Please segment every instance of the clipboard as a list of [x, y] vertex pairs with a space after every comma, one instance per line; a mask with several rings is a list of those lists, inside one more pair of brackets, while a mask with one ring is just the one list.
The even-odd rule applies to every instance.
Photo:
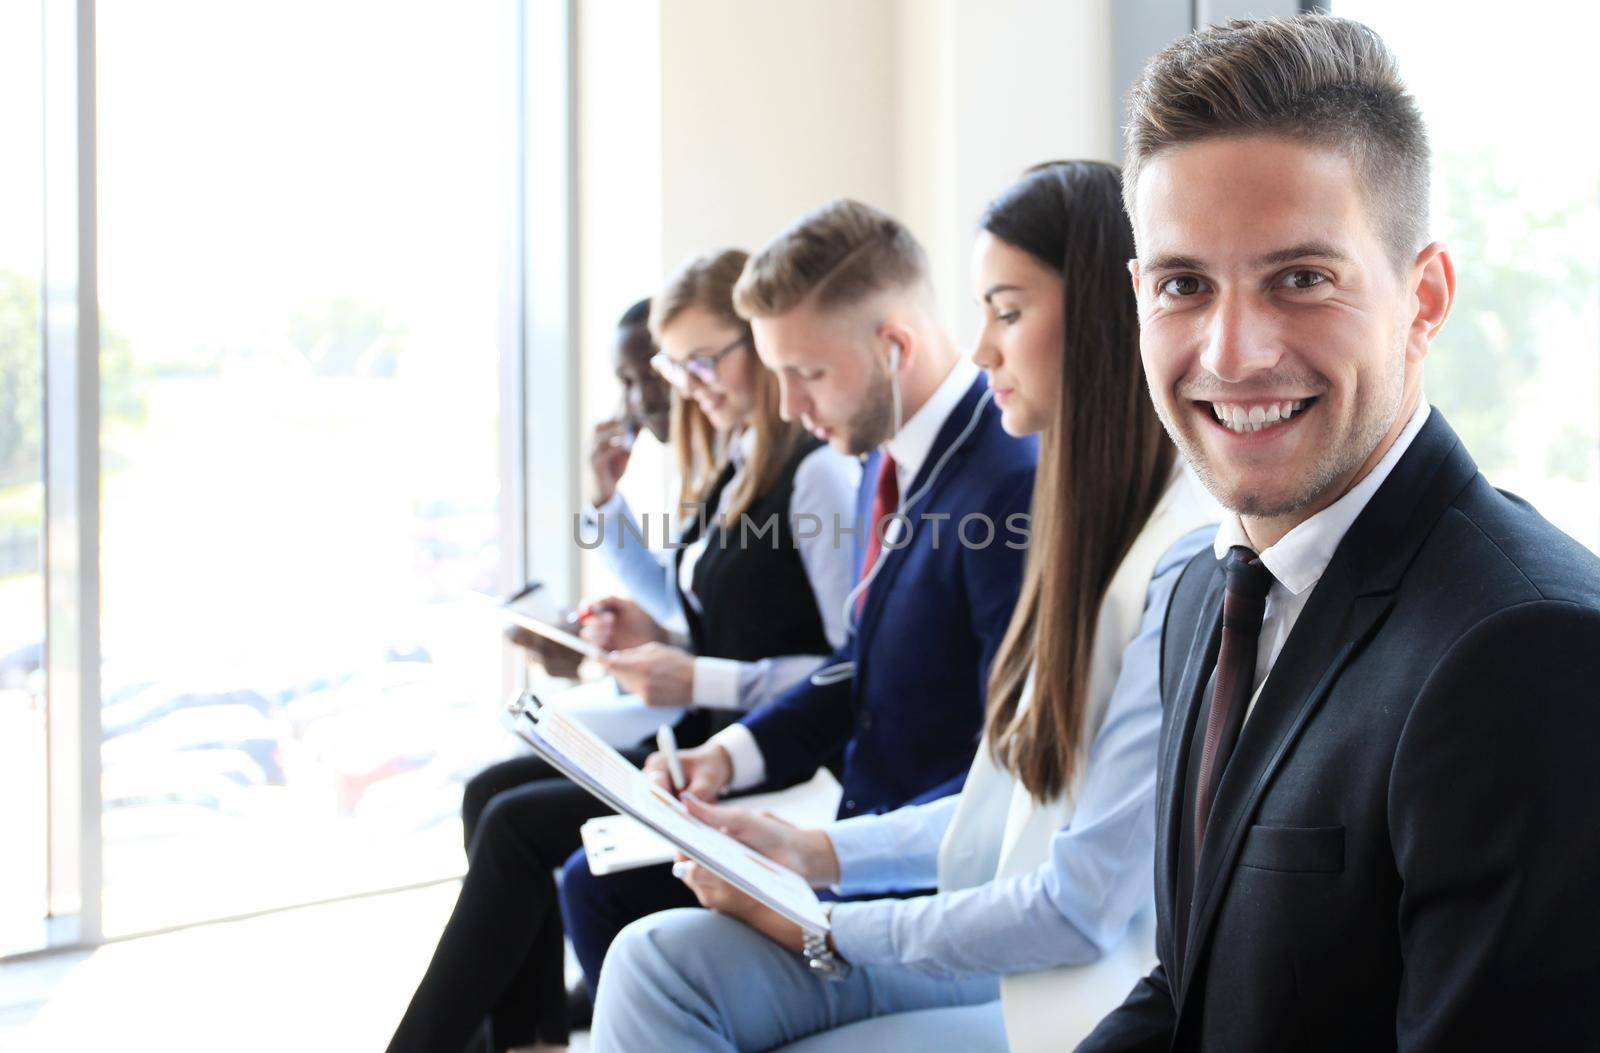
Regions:
[[477, 592], [467, 594], [486, 606], [492, 605], [504, 619], [567, 648], [588, 658], [604, 661], [608, 654], [605, 650], [575, 634], [566, 631], [516, 608], [498, 598]]
[[[675, 854], [675, 848], [662, 837], [627, 815], [606, 815], [586, 821], [579, 830], [590, 872], [598, 876], [670, 862]], [[842, 793], [839, 783], [826, 768], [821, 768], [810, 781], [778, 791], [743, 796], [731, 802], [747, 810], [767, 812], [795, 826], [812, 827], [823, 825], [835, 818]]]
[[557, 707], [543, 705], [531, 692], [523, 692], [506, 706], [509, 727], [556, 769], [610, 807], [637, 820], [670, 842], [674, 848], [810, 933], [824, 936], [829, 930], [828, 919], [810, 885], [800, 875], [691, 816], [685, 808], [615, 750]]

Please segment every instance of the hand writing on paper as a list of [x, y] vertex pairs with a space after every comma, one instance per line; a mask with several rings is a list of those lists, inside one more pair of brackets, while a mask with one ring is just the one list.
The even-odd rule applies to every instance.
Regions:
[[[714, 800], [723, 794], [731, 782], [733, 774], [731, 757], [721, 745], [709, 743], [699, 747], [680, 751], [679, 755], [687, 782], [686, 791], [703, 800]], [[646, 760], [643, 770], [648, 777], [668, 793], [674, 793], [665, 758], [659, 753], [652, 753]]]

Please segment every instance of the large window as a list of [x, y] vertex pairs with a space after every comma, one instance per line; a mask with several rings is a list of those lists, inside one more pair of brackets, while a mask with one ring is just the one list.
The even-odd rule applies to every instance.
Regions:
[[399, 5], [370, 0], [211, 4], [200, 0], [99, 0], [98, 19], [103, 544], [102, 551], [104, 930], [110, 935], [444, 875], [460, 867], [459, 783], [506, 745], [494, 713], [503, 699], [501, 643], [465, 594], [504, 587], [510, 554], [501, 551], [500, 345], [507, 242], [518, 226], [506, 175], [516, 167], [515, 7], [506, 3]]
[[45, 913], [47, 875], [44, 656], [45, 604], [42, 562], [45, 509], [42, 470], [44, 393], [41, 333], [41, 287], [43, 238], [41, 9], [37, 0], [0, 0], [0, 137], [6, 161], [0, 165], [0, 803], [0, 954], [39, 945]]
[[1453, 250], [1460, 286], [1454, 315], [1427, 362], [1425, 388], [1432, 402], [1443, 410], [1491, 481], [1532, 501], [1547, 518], [1585, 544], [1600, 552], [1600, 253], [1600, 137], [1594, 136], [1580, 104], [1590, 91], [1591, 43], [1600, 32], [1600, 9], [1592, 5], [1522, 5], [1513, 17], [1466, 17], [1448, 11], [1449, 47], [1439, 47], [1440, 10], [1426, 5], [1337, 0], [1333, 12], [1362, 21], [1380, 33], [1393, 50], [1427, 120], [1434, 151], [1433, 233]]

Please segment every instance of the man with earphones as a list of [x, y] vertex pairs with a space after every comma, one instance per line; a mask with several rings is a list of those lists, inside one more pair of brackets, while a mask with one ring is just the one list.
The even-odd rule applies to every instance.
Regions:
[[[703, 746], [680, 754], [687, 792], [706, 800], [756, 787], [793, 785], [842, 756], [840, 819], [934, 800], [960, 791], [982, 729], [989, 667], [1009, 623], [1020, 589], [1037, 452], [1035, 440], [1006, 435], [982, 374], [958, 350], [939, 322], [925, 252], [903, 224], [869, 205], [839, 199], [801, 217], [750, 259], [735, 291], [735, 307], [752, 322], [757, 353], [780, 378], [783, 419], [800, 419], [818, 437], [864, 461], [856, 524], [826, 524], [839, 544], [852, 546], [860, 582], [847, 600], [848, 637], [819, 673], [722, 731]], [[659, 910], [695, 904], [694, 896], [660, 867], [595, 878], [578, 852], [563, 870], [562, 906], [567, 928], [592, 986], [611, 938], [631, 921]], [[645, 768], [663, 787], [671, 784], [663, 757], [650, 757]]]

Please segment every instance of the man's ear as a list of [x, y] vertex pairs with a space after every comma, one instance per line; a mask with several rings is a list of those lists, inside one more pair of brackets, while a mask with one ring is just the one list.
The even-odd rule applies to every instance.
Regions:
[[1442, 243], [1433, 242], [1419, 252], [1411, 270], [1413, 311], [1406, 340], [1406, 354], [1409, 359], [1419, 362], [1427, 356], [1433, 341], [1442, 330], [1453, 305], [1456, 283], [1453, 261]]
[[1141, 273], [1138, 260], [1136, 258], [1127, 260], [1127, 267], [1131, 278], [1132, 290], [1136, 299], [1138, 298], [1140, 291], [1141, 277]]
[[889, 320], [880, 325], [876, 334], [880, 347], [886, 347], [884, 362], [891, 373], [903, 372], [911, 365], [918, 347], [917, 333], [914, 328], [898, 320]]

